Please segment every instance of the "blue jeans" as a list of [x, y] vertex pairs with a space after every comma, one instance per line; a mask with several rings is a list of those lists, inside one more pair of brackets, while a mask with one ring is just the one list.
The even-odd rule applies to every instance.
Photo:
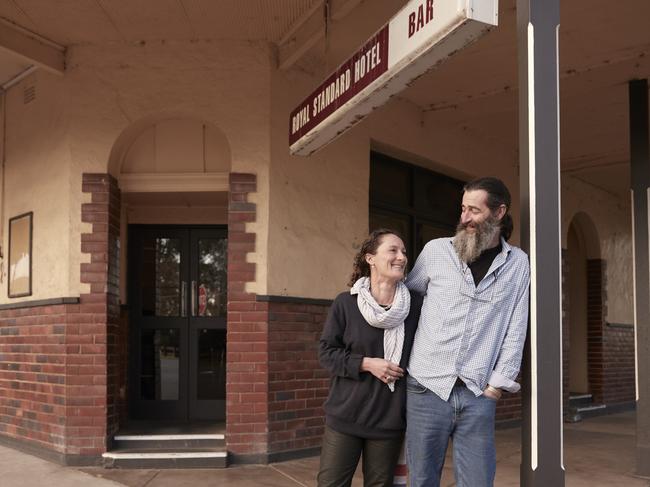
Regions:
[[463, 385], [455, 385], [448, 400], [445, 401], [409, 376], [407, 380], [407, 425], [406, 440], [410, 487], [439, 487], [449, 439], [453, 440], [453, 460], [457, 487], [493, 487], [496, 467], [496, 454], [494, 436], [494, 428], [496, 401], [485, 396], [477, 397]]

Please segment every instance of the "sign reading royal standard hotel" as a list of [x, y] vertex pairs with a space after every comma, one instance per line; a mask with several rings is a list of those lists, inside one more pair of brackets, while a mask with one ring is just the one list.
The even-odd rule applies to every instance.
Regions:
[[412, 0], [333, 73], [291, 113], [289, 123], [289, 145], [292, 154], [309, 155], [333, 140], [404, 88], [412, 81], [468, 44], [497, 24], [498, 0]]

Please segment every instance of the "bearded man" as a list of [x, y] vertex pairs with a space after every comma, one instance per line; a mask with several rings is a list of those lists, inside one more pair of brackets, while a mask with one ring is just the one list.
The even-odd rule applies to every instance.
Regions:
[[510, 192], [501, 180], [489, 177], [470, 181], [464, 188], [460, 219], [455, 237], [435, 239], [427, 243], [408, 277], [407, 286], [425, 296], [408, 368], [407, 387], [407, 453], [410, 487], [439, 487], [448, 441], [453, 439], [453, 460], [457, 487], [487, 487], [493, 485], [496, 467], [496, 453], [494, 439], [495, 408], [503, 390], [516, 393], [520, 387], [515, 381], [519, 371], [527, 327], [529, 287], [529, 263], [525, 252], [507, 243], [514, 226], [509, 212], [511, 201]]

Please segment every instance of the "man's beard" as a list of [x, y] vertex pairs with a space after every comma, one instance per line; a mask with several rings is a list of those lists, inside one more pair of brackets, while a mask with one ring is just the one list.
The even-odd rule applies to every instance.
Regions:
[[482, 252], [489, 248], [497, 235], [499, 235], [501, 228], [499, 220], [491, 216], [484, 221], [475, 225], [474, 232], [469, 232], [466, 225], [461, 222], [457, 225], [456, 234], [453, 243], [453, 245], [460, 259], [465, 263], [470, 264], [476, 260]]

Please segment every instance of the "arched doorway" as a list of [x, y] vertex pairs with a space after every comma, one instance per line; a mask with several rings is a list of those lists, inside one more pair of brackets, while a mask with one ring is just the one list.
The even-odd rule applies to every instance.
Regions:
[[169, 118], [144, 125], [137, 122], [137, 131], [127, 129], [128, 140], [119, 140], [120, 150], [111, 164], [121, 191], [121, 301], [125, 304], [128, 326], [128, 374], [126, 397], [129, 420], [158, 419], [178, 422], [205, 420], [223, 421], [225, 417], [226, 345], [228, 176], [230, 171], [230, 148], [225, 136], [216, 128], [200, 121], [186, 118]]
[[573, 221], [569, 228], [567, 244], [569, 267], [569, 277], [568, 282], [569, 288], [570, 318], [569, 335], [570, 339], [569, 360], [569, 390], [572, 397], [590, 394], [590, 389], [588, 377], [588, 341], [587, 318], [587, 256], [585, 246], [581, 236]]
[[565, 295], [568, 299], [568, 324], [565, 328], [564, 346], [569, 348], [565, 355], [567, 363], [564, 369], [568, 377], [564, 385], [568, 387], [570, 418], [576, 420], [602, 407], [602, 367], [603, 317], [602, 288], [604, 263], [600, 257], [600, 245], [597, 230], [591, 218], [583, 211], [573, 217], [569, 226], [567, 236], [567, 254], [568, 274], [565, 280]]

